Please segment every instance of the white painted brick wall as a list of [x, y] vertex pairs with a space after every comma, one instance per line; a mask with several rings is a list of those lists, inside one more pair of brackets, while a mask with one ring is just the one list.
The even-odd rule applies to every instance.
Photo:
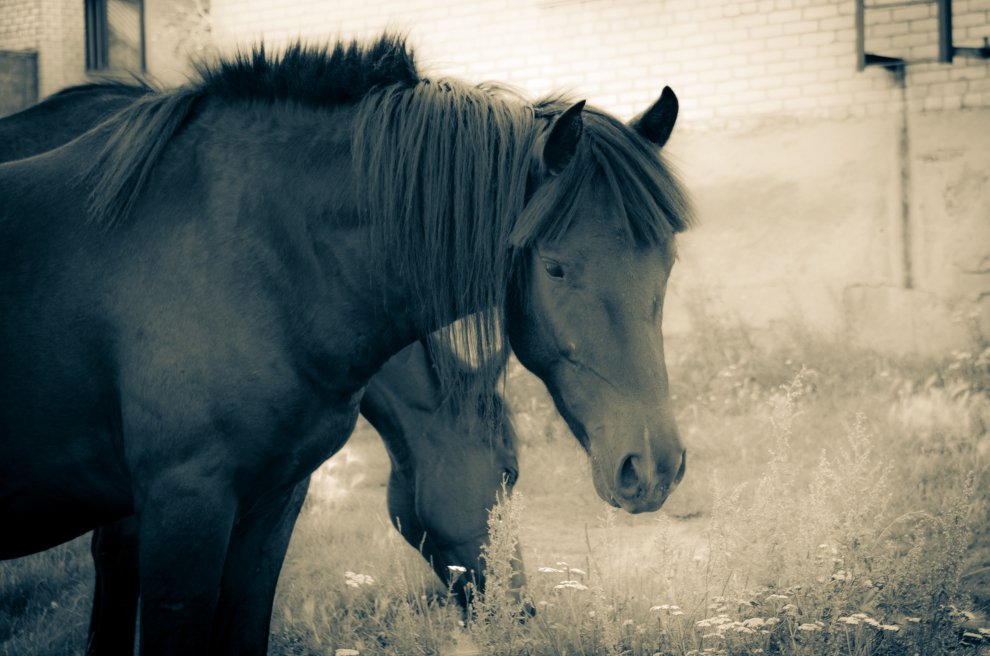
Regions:
[[39, 23], [39, 0], [0, 0], [0, 49], [6, 50], [19, 51], [35, 50], [37, 46], [37, 39]]
[[[627, 118], [654, 99], [664, 84], [672, 85], [682, 100], [683, 126], [699, 130], [760, 123], [780, 114], [812, 118], [839, 118], [877, 114], [898, 109], [900, 94], [890, 75], [880, 68], [856, 73], [854, 0], [772, 0], [719, 2], [708, 0], [483, 0], [467, 3], [456, 0], [370, 0], [360, 3], [323, 0], [212, 0], [213, 32], [221, 48], [246, 47], [260, 39], [280, 45], [294, 39], [324, 41], [338, 37], [371, 37], [387, 26], [407, 31], [428, 71], [474, 80], [495, 79], [514, 84], [532, 97], [563, 89]], [[987, 107], [990, 93], [979, 84], [990, 79], [990, 63], [960, 58], [952, 65], [930, 63], [909, 65], [907, 83], [914, 111], [933, 111], [956, 106]], [[934, 5], [868, 11], [867, 18], [867, 49], [878, 54], [930, 59], [938, 52]], [[956, 46], [978, 46], [990, 32], [990, 0], [956, 0], [954, 22]]]
[[[365, 0], [212, 0], [212, 32], [222, 50], [248, 46], [262, 39], [275, 47], [296, 39], [323, 42], [340, 37], [370, 38], [386, 27], [407, 31], [428, 71], [480, 81], [491, 78], [512, 84], [533, 97], [563, 89], [627, 118], [654, 99], [664, 84], [672, 85], [682, 100], [683, 127], [700, 130], [767, 121], [778, 115], [838, 119], [897, 110], [900, 94], [890, 75], [881, 69], [855, 72], [854, 0], [540, 0]], [[39, 72], [42, 95], [85, 78], [82, 0], [0, 0], [0, 49], [39, 49]], [[983, 85], [990, 77], [990, 62], [959, 57], [954, 64], [922, 63], [909, 65], [907, 87], [912, 109], [919, 111], [990, 106], [990, 92]], [[867, 11], [867, 49], [878, 54], [930, 60], [938, 53], [935, 5]], [[957, 46], [979, 46], [990, 33], [990, 0], [955, 0], [953, 28]], [[174, 0], [145, 0], [151, 8], [167, 7]], [[155, 34], [149, 34], [148, 49], [156, 48]]]

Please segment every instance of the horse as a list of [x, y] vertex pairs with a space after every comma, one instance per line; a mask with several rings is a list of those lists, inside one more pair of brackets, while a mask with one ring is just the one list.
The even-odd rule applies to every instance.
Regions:
[[[514, 432], [499, 393], [487, 404], [495, 407], [494, 423], [488, 423], [476, 412], [457, 413], [442, 399], [429, 348], [417, 341], [392, 358], [371, 380], [360, 403], [360, 412], [380, 433], [392, 464], [387, 494], [390, 519], [409, 544], [419, 550], [445, 584], [451, 579], [449, 567], [467, 567], [466, 575], [454, 577], [449, 585], [461, 607], [467, 611], [474, 586], [483, 593], [485, 577], [482, 549], [487, 536], [487, 515], [502, 490], [510, 492], [519, 474]], [[17, 114], [0, 119], [0, 163], [32, 156], [62, 145], [151, 91], [151, 87], [100, 82], [70, 87]], [[134, 516], [95, 529], [91, 549], [96, 569], [95, 593], [89, 633], [89, 654], [126, 653], [133, 649], [138, 596], [137, 522]], [[290, 534], [310, 482], [307, 476], [286, 499], [288, 520], [279, 529]], [[514, 562], [513, 589], [522, 590], [526, 580], [520, 553]], [[277, 534], [269, 537], [278, 544], [290, 536]], [[473, 380], [469, 390], [482, 388]], [[499, 356], [503, 367], [507, 352]]]
[[[402, 348], [463, 318], [473, 329], [441, 332], [440, 341], [468, 349], [484, 370], [504, 344], [546, 385], [557, 408], [590, 457], [594, 486], [602, 499], [631, 513], [657, 510], [685, 473], [685, 454], [671, 411], [661, 329], [662, 301], [675, 253], [675, 235], [691, 223], [688, 197], [659, 153], [676, 120], [677, 100], [669, 89], [628, 125], [600, 110], [557, 97], [530, 103], [498, 87], [422, 76], [403, 38], [388, 33], [369, 43], [341, 42], [324, 49], [296, 45], [273, 57], [261, 47], [201, 68], [197, 81], [141, 99], [79, 139], [41, 155], [0, 165], [0, 467], [0, 559], [31, 554], [123, 517], [137, 514], [143, 654], [265, 653], [275, 578], [254, 573], [282, 565], [283, 544], [257, 551], [258, 539], [285, 522], [283, 497], [347, 441], [371, 376]], [[440, 390], [451, 399], [465, 384], [461, 371], [436, 349]]]

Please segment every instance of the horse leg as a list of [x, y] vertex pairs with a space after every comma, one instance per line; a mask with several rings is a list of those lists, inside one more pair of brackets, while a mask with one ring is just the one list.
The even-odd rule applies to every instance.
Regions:
[[231, 489], [220, 485], [211, 477], [190, 472], [185, 468], [175, 468], [164, 472], [156, 472], [157, 477], [147, 483], [138, 501], [141, 608], [141, 653], [145, 656], [163, 654], [187, 656], [209, 653], [211, 628], [220, 590], [224, 564], [239, 500]]
[[96, 529], [93, 534], [91, 549], [96, 572], [95, 589], [89, 632], [87, 655], [92, 656], [122, 655], [133, 656], [135, 637], [139, 589], [138, 544], [138, 523], [136, 517], [132, 516]]
[[307, 493], [310, 478], [306, 478], [288, 491], [255, 507], [239, 521], [234, 528], [224, 570], [220, 599], [214, 622], [211, 652], [215, 654], [264, 656], [267, 652], [273, 603], [279, 574], [295, 523]]

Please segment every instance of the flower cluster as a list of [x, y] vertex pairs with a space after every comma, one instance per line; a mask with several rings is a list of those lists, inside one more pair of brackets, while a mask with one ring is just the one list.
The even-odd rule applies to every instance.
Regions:
[[364, 574], [355, 573], [351, 571], [346, 571], [344, 575], [345, 577], [345, 584], [350, 587], [356, 588], [373, 585], [375, 582], [371, 576]]

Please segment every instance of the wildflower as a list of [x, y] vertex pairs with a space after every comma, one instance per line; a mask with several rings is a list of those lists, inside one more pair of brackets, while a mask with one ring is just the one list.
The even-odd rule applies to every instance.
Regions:
[[981, 634], [985, 636], [990, 637], [990, 628], [979, 628], [978, 631]]
[[563, 570], [552, 567], [548, 567], [544, 566], [538, 568], [538, 571], [542, 573], [562, 573], [565, 571]]
[[631, 619], [627, 619], [623, 621], [622, 626], [625, 627], [634, 625], [634, 621]]
[[344, 648], [340, 648], [335, 651], [335, 656], [359, 656], [360, 652], [356, 649]]
[[909, 623], [919, 623], [922, 621], [921, 618], [917, 617], [907, 617], [906, 616], [905, 621]]
[[345, 574], [345, 584], [349, 586], [349, 587], [358, 588], [364, 585], [372, 586], [375, 582], [371, 576], [364, 574], [358, 574], [348, 570]]
[[784, 601], [788, 601], [789, 597], [785, 595], [779, 594], [771, 594], [766, 597], [764, 601], [771, 602]]
[[961, 621], [976, 621], [976, 615], [969, 611], [957, 609], [955, 606], [950, 606], [950, 615], [961, 619]]
[[852, 580], [852, 575], [844, 570], [840, 570], [831, 575], [831, 579], [838, 581], [845, 581]]
[[742, 625], [751, 628], [760, 628], [766, 625], [767, 622], [761, 617], [754, 617], [742, 621]]
[[53, 609], [57, 609], [59, 608], [59, 604], [57, 603], [58, 602], [53, 600], [50, 604], [50, 607]]
[[675, 610], [671, 610], [669, 615], [675, 616], [679, 616], [684, 614], [684, 611], [683, 611], [679, 609]]
[[719, 614], [719, 615], [694, 622], [698, 628], [706, 628], [714, 626], [719, 626], [733, 622], [726, 614]]
[[446, 568], [452, 573], [455, 574], [459, 574], [464, 573], [468, 570], [464, 567], [456, 565], [450, 565]]
[[839, 617], [838, 621], [845, 624], [852, 625], [856, 625], [860, 624], [860, 620], [857, 618], [849, 616], [845, 616], [843, 617]]
[[805, 623], [801, 624], [796, 628], [799, 630], [808, 632], [812, 632], [820, 630], [822, 628], [817, 621], [816, 623]]
[[901, 628], [897, 625], [882, 624], [880, 627], [882, 630], [892, 632], [898, 632]]
[[573, 567], [568, 569], [569, 572], [573, 574], [577, 574], [585, 577], [586, 573], [586, 572], [578, 568], [573, 568]]
[[970, 631], [965, 631], [961, 634], [963, 638], [967, 638], [973, 640], [978, 640], [982, 641], [984, 636], [978, 633], [974, 633]]
[[564, 589], [566, 588], [578, 590], [586, 590], [589, 588], [587, 586], [577, 581], [573, 580], [566, 580], [554, 586], [554, 589]]

